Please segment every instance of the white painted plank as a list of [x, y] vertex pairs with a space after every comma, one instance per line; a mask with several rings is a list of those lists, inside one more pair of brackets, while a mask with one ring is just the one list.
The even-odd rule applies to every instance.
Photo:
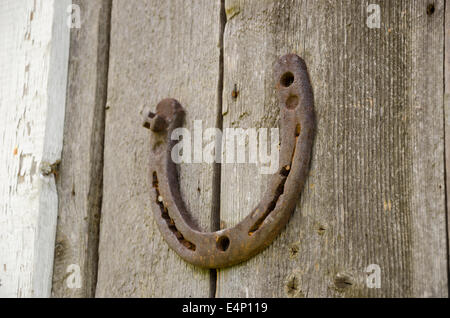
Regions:
[[70, 30], [66, 24], [67, 15], [66, 9], [71, 4], [71, 0], [2, 0], [0, 4], [0, 91], [0, 158], [2, 164], [0, 168], [0, 297], [46, 297], [50, 295], [57, 210], [57, 197], [55, 183], [55, 175], [52, 171], [61, 156], [64, 117]]

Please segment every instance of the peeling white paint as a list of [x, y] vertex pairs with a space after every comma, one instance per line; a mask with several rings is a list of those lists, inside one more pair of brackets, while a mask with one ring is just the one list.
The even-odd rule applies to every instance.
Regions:
[[71, 0], [1, 0], [0, 5], [0, 96], [0, 177], [0, 297], [46, 297], [50, 295], [57, 211], [57, 196], [54, 175], [41, 175], [39, 169], [41, 162], [56, 162], [61, 156], [67, 76], [70, 30], [66, 25], [66, 8], [71, 4]]

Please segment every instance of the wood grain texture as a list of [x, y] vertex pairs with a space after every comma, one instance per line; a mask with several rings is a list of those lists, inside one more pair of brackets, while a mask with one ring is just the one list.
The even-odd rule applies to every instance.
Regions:
[[[250, 1], [226, 0], [227, 20], [224, 37], [224, 58], [223, 127], [276, 127], [279, 112], [272, 67], [278, 57], [287, 53], [296, 53], [304, 58], [308, 66], [315, 95], [315, 104], [318, 126], [312, 160], [311, 171], [297, 208], [285, 230], [269, 248], [244, 264], [219, 271], [216, 295], [220, 297], [402, 297], [444, 297], [448, 296], [444, 168], [443, 81], [444, 1], [434, 1], [435, 11], [427, 13], [428, 1], [385, 1], [381, 3], [381, 29], [366, 27], [368, 1]], [[222, 165], [221, 218], [222, 227], [233, 226], [251, 211], [265, 190], [267, 178], [250, 165]], [[371, 264], [378, 264], [381, 269], [381, 288], [367, 288], [365, 268]], [[231, 97], [235, 85], [239, 91], [238, 99]]]
[[67, 99], [64, 133], [64, 143], [58, 181], [58, 189], [59, 205], [52, 292], [52, 297], [93, 297], [95, 293], [98, 256], [98, 238], [102, 190], [104, 119], [106, 99], [109, 41], [109, 25], [111, 5], [111, 0], [92, 1], [88, 0], [77, 0], [72, 2], [80, 8], [81, 28], [72, 28], [71, 37]]
[[444, 39], [445, 43], [444, 52], [444, 99], [444, 109], [445, 131], [445, 175], [446, 179], [447, 217], [447, 236], [448, 234], [447, 242], [448, 264], [448, 268], [450, 273], [450, 231], [449, 233], [450, 225], [450, 203], [449, 199], [450, 193], [450, 2], [446, 0], [445, 5], [445, 12]]
[[[157, 228], [150, 205], [151, 184], [148, 167], [150, 151], [149, 136], [150, 132], [142, 127], [141, 111], [146, 104], [155, 107], [160, 100], [167, 97], [176, 98], [187, 111], [185, 127], [192, 129], [194, 120], [203, 120], [203, 128], [214, 127], [218, 116], [217, 112], [219, 72], [220, 1], [112, 1], [110, 61], [106, 118], [103, 198], [100, 234], [98, 278], [96, 296], [101, 297], [205, 297], [209, 296], [210, 273], [185, 263], [165, 243]], [[209, 230], [211, 225], [213, 166], [205, 164], [183, 164], [180, 168], [180, 179], [182, 195], [189, 209], [203, 229]]]
[[66, 8], [72, 2], [68, 0], [47, 1], [7, 0], [0, 2], [0, 90], [0, 136], [1, 140], [0, 151], [0, 239], [0, 297], [46, 297], [50, 296], [58, 201], [55, 180], [55, 171], [61, 155], [65, 106], [69, 44], [69, 29], [66, 24]]
[[411, 234], [412, 244], [411, 248], [412, 286], [411, 295], [417, 297], [448, 297], [448, 261], [445, 195], [445, 162], [440, 158], [445, 158], [444, 149], [444, 66], [444, 27], [445, 1], [437, 1], [433, 3], [424, 1], [411, 4], [411, 10], [414, 14], [411, 20], [412, 39], [411, 46], [411, 64], [410, 68], [411, 78], [409, 102], [411, 106], [411, 139], [409, 143], [412, 149], [411, 194]]

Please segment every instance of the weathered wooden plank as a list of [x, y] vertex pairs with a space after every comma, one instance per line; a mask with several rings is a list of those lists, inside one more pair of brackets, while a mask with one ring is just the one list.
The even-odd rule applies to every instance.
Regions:
[[[310, 175], [297, 208], [284, 233], [265, 251], [242, 265], [218, 272], [217, 297], [272, 297], [447, 296], [447, 265], [443, 151], [443, 45], [444, 1], [434, 1], [434, 11], [427, 7], [428, 1], [387, 1], [380, 3], [381, 28], [369, 28], [365, 21], [374, 11], [366, 12], [370, 1], [250, 1], [226, 0], [227, 21], [224, 38], [224, 127], [273, 127], [277, 125], [278, 106], [274, 88], [272, 65], [280, 55], [292, 52], [303, 56], [308, 66], [314, 90], [318, 126]], [[256, 205], [266, 186], [267, 177], [249, 165], [222, 165], [221, 226], [233, 226]], [[381, 268], [381, 289], [367, 287], [365, 271], [371, 263]], [[235, 84], [239, 91], [238, 99], [231, 97]]]
[[74, 27], [71, 32], [71, 37], [67, 99], [64, 133], [64, 143], [58, 181], [58, 191], [59, 205], [52, 292], [52, 297], [93, 297], [95, 293], [98, 256], [98, 238], [102, 190], [104, 119], [106, 100], [109, 40], [109, 25], [111, 4], [110, 0], [93, 1], [87, 0], [77, 0], [72, 2], [79, 7], [74, 7], [74, 19], [80, 17], [80, 28]]
[[66, 91], [69, 44], [69, 29], [66, 24], [66, 8], [72, 2], [68, 0], [47, 1], [8, 0], [0, 2], [0, 92], [0, 134], [1, 138], [0, 171], [0, 297], [46, 297], [50, 295], [58, 201], [54, 174], [54, 170], [61, 155]]
[[411, 79], [409, 95], [409, 100], [411, 116], [410, 131], [411, 139], [409, 143], [412, 150], [411, 191], [411, 236], [412, 244], [411, 248], [412, 286], [411, 295], [417, 297], [448, 297], [448, 262], [445, 189], [444, 132], [444, 72], [444, 25], [445, 1], [430, 2], [424, 1], [410, 3], [412, 12], [411, 23]]
[[[141, 114], [144, 105], [155, 106], [162, 98], [171, 97], [178, 99], [187, 111], [185, 128], [193, 129], [193, 120], [203, 120], [203, 128], [214, 127], [217, 119], [217, 112], [219, 73], [219, 27], [220, 1], [114, 1], [112, 9], [110, 58], [105, 138], [104, 181], [99, 254], [98, 281], [96, 295], [100, 297], [111, 296], [158, 296], [163, 297], [188, 296], [209, 297], [210, 274], [208, 270], [201, 270], [183, 262], [166, 244], [159, 233], [150, 208], [150, 195], [151, 187], [148, 164], [150, 154], [149, 131], [143, 128]], [[181, 193], [190, 210], [204, 230], [209, 230], [211, 223], [213, 166], [205, 164], [182, 164], [180, 170]]]
[[[444, 86], [444, 109], [445, 131], [445, 168], [447, 204], [447, 252], [449, 252], [450, 240], [450, 234], [449, 230], [450, 226], [450, 203], [448, 199], [450, 195], [450, 2], [447, 1], [445, 7], [445, 12], [444, 39], [445, 43], [444, 54], [444, 78], [445, 82]], [[449, 269], [450, 271], [450, 254], [448, 254], [448, 259]]]

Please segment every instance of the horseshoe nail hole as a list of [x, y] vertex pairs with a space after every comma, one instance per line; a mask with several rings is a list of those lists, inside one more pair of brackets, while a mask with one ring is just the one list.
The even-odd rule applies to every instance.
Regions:
[[289, 109], [293, 109], [298, 106], [299, 100], [298, 96], [294, 95], [291, 95], [286, 101], [286, 107]]
[[289, 72], [287, 72], [283, 74], [280, 80], [281, 85], [285, 87], [289, 87], [294, 81], [294, 77], [293, 73]]
[[433, 3], [431, 3], [427, 5], [427, 7], [426, 11], [428, 16], [434, 15], [433, 14], [435, 11], [435, 7]]
[[[269, 204], [266, 209], [264, 213], [253, 225], [249, 230], [248, 235], [251, 236], [257, 231], [260, 229], [265, 220], [269, 215], [275, 208], [280, 197], [283, 194], [284, 190], [285, 183], [289, 174], [291, 167], [292, 166], [288, 165], [283, 167], [280, 171], [280, 175], [283, 176], [283, 177], [280, 183], [276, 189], [275, 195], [273, 199]], [[295, 146], [294, 148], [294, 154], [295, 152]]]
[[153, 173], [153, 178], [152, 185], [155, 191], [156, 197], [156, 202], [160, 209], [162, 219], [164, 219], [169, 229], [175, 236], [179, 242], [181, 244], [188, 249], [194, 251], [196, 250], [196, 245], [191, 242], [185, 239], [183, 235], [177, 228], [173, 219], [170, 217], [169, 212], [165, 204], [164, 205], [164, 200], [160, 193], [159, 188], [159, 183], [157, 175], [155, 171]]
[[217, 241], [217, 247], [219, 250], [224, 252], [225, 251], [228, 249], [230, 242], [229, 238], [225, 236], [221, 236], [223, 237], [219, 237]]

